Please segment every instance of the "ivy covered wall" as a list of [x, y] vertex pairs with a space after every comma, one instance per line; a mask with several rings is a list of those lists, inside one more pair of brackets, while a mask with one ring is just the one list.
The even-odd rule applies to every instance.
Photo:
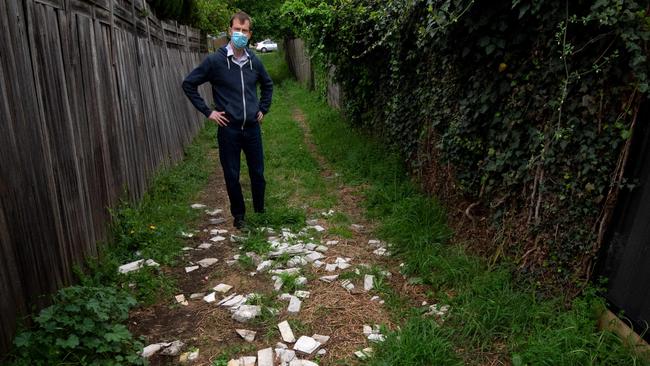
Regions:
[[420, 175], [428, 188], [450, 202], [450, 196], [461, 195], [469, 207], [459, 207], [469, 216], [482, 215], [494, 231], [507, 240], [493, 241], [494, 251], [502, 250], [526, 273], [564, 283], [578, 283], [588, 277], [620, 189], [632, 189], [636, 182], [626, 180], [622, 173], [635, 124], [647, 123], [636, 119], [640, 105], [647, 102], [649, 65], [647, 60], [650, 31], [649, 2], [613, 0], [521, 0], [481, 1], [459, 0], [355, 0], [320, 2], [305, 0], [286, 1], [282, 10], [287, 29], [308, 40], [315, 62], [323, 68], [334, 66], [345, 98], [344, 110], [354, 125], [380, 135], [389, 144], [400, 149], [416, 174]]

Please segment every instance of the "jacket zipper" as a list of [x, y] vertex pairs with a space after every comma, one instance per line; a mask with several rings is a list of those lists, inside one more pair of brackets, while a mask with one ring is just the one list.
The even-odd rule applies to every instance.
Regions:
[[242, 85], [242, 98], [243, 102], [244, 116], [242, 125], [241, 129], [243, 130], [247, 117], [246, 110], [245, 89], [243, 71], [243, 65], [240, 65], [241, 87]]

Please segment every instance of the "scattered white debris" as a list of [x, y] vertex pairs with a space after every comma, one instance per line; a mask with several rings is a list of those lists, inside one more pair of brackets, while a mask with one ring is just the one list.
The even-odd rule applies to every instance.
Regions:
[[190, 247], [186, 247], [188, 246], [184, 247], [183, 246], [182, 251], [190, 251], [194, 249], [195, 248]]
[[205, 213], [211, 216], [215, 216], [223, 212], [223, 211], [224, 210], [216, 208], [218, 209], [210, 210], [205, 210]]
[[309, 298], [310, 294], [310, 292], [308, 291], [301, 290], [297, 290], [294, 292], [294, 296], [304, 299]]
[[367, 347], [362, 350], [354, 352], [355, 356], [362, 360], [365, 360], [372, 356], [373, 350], [371, 347]]
[[272, 278], [274, 279], [274, 289], [277, 291], [279, 291], [282, 287], [284, 283], [283, 279], [281, 277], [277, 276], [273, 276]]
[[386, 248], [381, 247], [373, 251], [374, 254], [380, 256], [388, 256], [389, 254], [389, 253]]
[[154, 344], [146, 345], [140, 355], [144, 358], [148, 358], [150, 357], [159, 351], [166, 343], [156, 343]]
[[288, 349], [288, 346], [285, 344], [281, 342], [277, 342], [276, 344], [276, 348], [287, 349]]
[[213, 244], [209, 243], [203, 243], [201, 244], [196, 248], [201, 249], [209, 249], [211, 248]]
[[326, 271], [330, 272], [334, 271], [338, 268], [338, 264], [336, 263], [332, 264], [326, 264], [325, 269]]
[[191, 205], [191, 208], [196, 209], [203, 209], [207, 207], [206, 205], [198, 203], [196, 203]]
[[306, 255], [305, 259], [310, 262], [315, 262], [313, 261], [319, 260], [324, 258], [324, 255], [321, 253], [314, 251], [313, 251]]
[[161, 355], [171, 356], [175, 356], [179, 354], [185, 344], [181, 341], [179, 339], [168, 344], [168, 346], [161, 351]]
[[287, 261], [287, 266], [294, 267], [303, 266], [307, 264], [309, 262], [304, 257], [300, 256], [295, 256], [293, 257]]
[[340, 262], [342, 263], [338, 263], [337, 265], [339, 269], [344, 270], [350, 267], [352, 267], [350, 266], [352, 265], [347, 262]]
[[215, 225], [217, 225], [225, 223], [227, 220], [224, 218], [211, 218], [213, 219], [209, 219], [209, 223]]
[[218, 242], [225, 241], [226, 239], [226, 238], [220, 235], [219, 235], [212, 237], [210, 240], [214, 242]]
[[242, 295], [233, 294], [233, 295], [226, 298], [222, 300], [217, 304], [224, 307], [237, 307], [242, 304], [246, 301], [246, 298]]
[[194, 237], [194, 234], [193, 233], [189, 233], [182, 231], [181, 232], [181, 236], [186, 238], [190, 238]]
[[241, 305], [233, 314], [231, 318], [239, 322], [247, 322], [253, 319], [261, 314], [261, 307], [256, 305]]
[[188, 306], [189, 304], [184, 295], [185, 294], [178, 294], [180, 295], [176, 295], [175, 298], [177, 302], [178, 303], [185, 306]]
[[303, 286], [307, 284], [307, 278], [303, 276], [299, 276], [301, 277], [296, 278], [294, 282], [296, 286]]
[[374, 286], [374, 277], [375, 276], [366, 274], [364, 277], [364, 290], [366, 291], [370, 291]]
[[380, 300], [380, 297], [375, 295], [376, 296], [372, 296], [370, 300], [372, 301], [376, 301]]
[[373, 247], [376, 247], [381, 246], [381, 241], [374, 239], [370, 239], [372, 240], [368, 240], [368, 244]]
[[318, 220], [316, 219], [309, 219], [311, 220], [306, 220], [306, 224], [311, 226], [318, 225]]
[[185, 272], [188, 273], [189, 273], [199, 268], [199, 266], [197, 265], [193, 266], [191, 266], [185, 267]]
[[258, 366], [274, 366], [273, 359], [273, 352], [272, 348], [264, 348], [266, 349], [259, 350], [257, 354], [257, 358]]
[[213, 288], [214, 291], [225, 294], [226, 293], [231, 289], [233, 288], [233, 286], [226, 284], [221, 283], [219, 284]]
[[197, 262], [197, 264], [204, 268], [211, 266], [217, 263], [219, 259], [215, 258], [205, 258]]
[[314, 226], [309, 226], [314, 229], [318, 232], [322, 232], [325, 231], [325, 228], [319, 225], [312, 225]]
[[344, 280], [341, 282], [342, 288], [343, 286], [346, 290], [351, 291], [355, 287], [352, 283], [352, 282], [348, 280]]
[[297, 359], [293, 359], [289, 364], [289, 366], [318, 366], [318, 364], [314, 362], [307, 360]]
[[257, 272], [261, 273], [266, 271], [267, 270], [272, 266], [274, 262], [271, 260], [267, 260], [260, 262], [256, 269]]
[[448, 305], [444, 305], [434, 304], [429, 306], [429, 310], [423, 315], [428, 316], [433, 316], [439, 320], [444, 321], [447, 315], [450, 308], [450, 306]]
[[350, 227], [353, 230], [359, 232], [365, 229], [363, 225], [355, 224], [351, 224]]
[[338, 275], [331, 275], [327, 276], [324, 276], [320, 277], [320, 280], [330, 283], [334, 281], [338, 278]]
[[367, 337], [369, 341], [377, 343], [379, 342], [383, 342], [385, 339], [383, 335], [381, 334], [375, 333], [373, 333], [367, 336]]
[[203, 300], [208, 303], [212, 303], [212, 302], [216, 301], [216, 294], [215, 292], [211, 292], [211, 293], [203, 297]]
[[322, 212], [321, 215], [325, 217], [330, 217], [334, 214], [334, 210], [330, 209], [330, 210], [326, 212]]
[[143, 267], [144, 261], [144, 259], [140, 259], [120, 266], [119, 268], [118, 266], [118, 272], [121, 273], [127, 273], [138, 270]]
[[300, 268], [288, 268], [286, 269], [275, 269], [268, 272], [275, 275], [285, 274], [286, 275], [290, 275], [297, 274], [300, 272]]
[[315, 249], [317, 252], [321, 252], [322, 253], [327, 252], [329, 248], [328, 247], [323, 245], [320, 245], [315, 248]]
[[327, 246], [331, 246], [336, 245], [340, 242], [337, 240], [330, 240], [325, 243]]
[[363, 325], [363, 333], [366, 337], [373, 333], [373, 330], [371, 326], [367, 325]]
[[330, 339], [330, 336], [322, 335], [318, 334], [314, 334], [313, 336], [312, 334], [312, 338], [319, 342], [321, 345], [325, 345]]
[[287, 311], [291, 314], [296, 314], [300, 312], [302, 302], [299, 298], [295, 296], [291, 296], [289, 304]]
[[288, 349], [287, 348], [285, 344], [285, 347], [276, 347], [275, 350], [276, 357], [282, 366], [283, 365], [287, 365], [287, 364], [295, 359], [295, 351]]
[[321, 262], [320, 260], [317, 260], [313, 262], [312, 265], [315, 268], [320, 268], [326, 263]]
[[315, 350], [319, 348], [321, 344], [317, 341], [311, 337], [306, 336], [302, 335], [296, 342], [293, 348], [296, 351], [308, 355], [312, 354]]
[[294, 335], [288, 322], [286, 320], [278, 324], [278, 328], [281, 334], [281, 337], [284, 342], [289, 343], [293, 343], [296, 341]]
[[236, 333], [240, 336], [246, 341], [249, 342], [253, 342], [255, 338], [256, 334], [256, 332], [251, 330], [241, 329], [235, 329]]

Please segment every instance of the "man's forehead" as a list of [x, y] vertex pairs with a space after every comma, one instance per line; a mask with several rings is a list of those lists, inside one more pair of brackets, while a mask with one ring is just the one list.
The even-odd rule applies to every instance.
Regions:
[[234, 28], [235, 27], [245, 29], [250, 29], [250, 21], [247, 20], [243, 21], [243, 22], [238, 19], [234, 18], [236, 19], [233, 19], [233, 23], [232, 27]]

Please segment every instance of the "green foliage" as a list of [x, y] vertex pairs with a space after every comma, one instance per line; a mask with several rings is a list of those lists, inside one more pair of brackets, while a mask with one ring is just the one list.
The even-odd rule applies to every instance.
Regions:
[[134, 339], [126, 326], [122, 324], [128, 317], [128, 310], [136, 304], [135, 298], [109, 287], [93, 287], [75, 286], [61, 289], [54, 298], [53, 305], [42, 310], [38, 316], [34, 318], [35, 324], [32, 330], [20, 332], [14, 340], [16, 347], [14, 365], [50, 365], [55, 364], [78, 365], [135, 365], [142, 364], [142, 358], [137, 354], [142, 348], [142, 344]]
[[[311, 53], [324, 71], [334, 65], [343, 92], [345, 113], [353, 125], [368, 130], [399, 151], [413, 172], [435, 176], [434, 182], [447, 179], [446, 171], [451, 171], [457, 188], [468, 198], [482, 203], [487, 208], [493, 225], [514, 227], [527, 235], [507, 248], [513, 256], [521, 256], [535, 241], [540, 249], [524, 270], [533, 274], [550, 274], [566, 284], [583, 278], [589, 261], [596, 252], [596, 227], [611, 187], [628, 187], [630, 182], [612, 179], [621, 150], [633, 132], [631, 128], [638, 107], [648, 94], [647, 42], [650, 37], [650, 22], [645, 3], [638, 1], [604, 0], [594, 1], [561, 1], [517, 0], [482, 2], [468, 0], [390, 1], [360, 0], [313, 3], [298, 0], [284, 2], [283, 12], [295, 27], [293, 33], [307, 39]], [[430, 166], [450, 167], [436, 170]]]
[[280, 35], [282, 34], [278, 22], [280, 7], [283, 1], [281, 0], [232, 0], [231, 4], [233, 8], [244, 11], [251, 16], [253, 23], [253, 41], [261, 41], [267, 38], [274, 38], [279, 40]]
[[194, 0], [194, 9], [192, 26], [197, 28], [208, 34], [217, 35], [221, 32], [227, 32], [229, 25], [230, 18], [234, 11], [230, 5], [225, 1], [213, 0]]

